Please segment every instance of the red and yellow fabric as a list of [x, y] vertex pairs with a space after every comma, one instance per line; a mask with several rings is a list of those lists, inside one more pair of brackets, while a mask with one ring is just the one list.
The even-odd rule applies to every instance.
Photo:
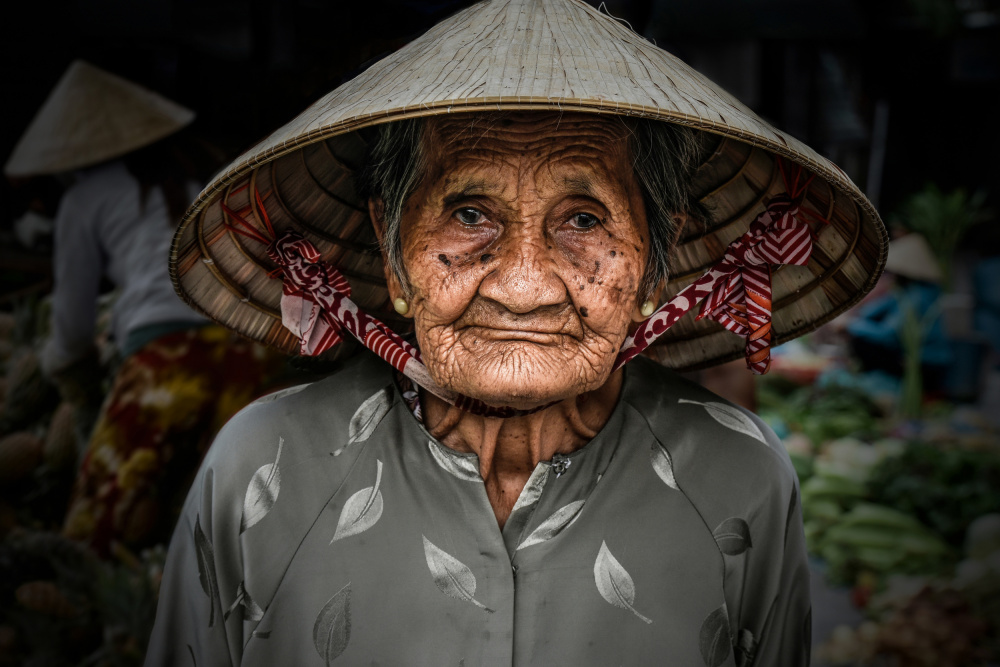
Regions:
[[90, 439], [71, 498], [64, 531], [67, 536], [87, 543], [99, 553], [106, 554], [115, 540], [136, 548], [168, 539], [187, 490], [202, 457], [218, 430], [240, 409], [268, 389], [271, 380], [283, 366], [282, 357], [215, 324], [163, 335], [127, 358], [119, 369]]

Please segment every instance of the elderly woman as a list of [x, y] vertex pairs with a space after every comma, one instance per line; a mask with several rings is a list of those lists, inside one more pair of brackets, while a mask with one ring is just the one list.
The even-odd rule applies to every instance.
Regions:
[[[263, 398], [230, 421], [207, 456], [171, 545], [147, 665], [540, 664], [804, 665], [808, 662], [810, 632], [807, 569], [795, 475], [781, 444], [761, 422], [647, 358], [632, 359], [640, 350], [672, 366], [695, 366], [745, 354], [752, 369], [766, 370], [768, 342], [796, 335], [846, 308], [868, 288], [881, 267], [884, 230], [868, 203], [835, 167], [765, 124], [683, 65], [580, 2], [495, 0], [460, 13], [318, 103], [233, 166], [196, 203], [176, 236], [171, 265], [185, 298], [234, 329], [282, 348], [316, 354], [351, 336], [367, 346], [330, 379]], [[600, 79], [609, 62], [621, 70], [623, 84]], [[392, 328], [368, 314], [392, 304]], [[704, 297], [703, 320], [680, 318]], [[672, 322], [681, 333], [649, 346]], [[384, 263], [365, 247], [377, 235]], [[722, 136], [749, 137], [768, 151]], [[703, 120], [676, 110], [702, 108]], [[387, 292], [373, 273], [382, 264]]]

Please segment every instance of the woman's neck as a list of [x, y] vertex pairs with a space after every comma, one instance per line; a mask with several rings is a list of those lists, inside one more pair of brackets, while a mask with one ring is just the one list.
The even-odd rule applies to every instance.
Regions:
[[431, 434], [446, 446], [458, 452], [475, 452], [479, 458], [481, 475], [498, 523], [502, 528], [530, 475], [539, 462], [550, 460], [556, 454], [568, 454], [587, 444], [607, 422], [617, 402], [622, 386], [622, 371], [618, 370], [598, 389], [560, 402], [536, 413], [506, 419], [473, 415], [447, 403], [427, 392], [421, 390], [420, 397], [426, 426]]

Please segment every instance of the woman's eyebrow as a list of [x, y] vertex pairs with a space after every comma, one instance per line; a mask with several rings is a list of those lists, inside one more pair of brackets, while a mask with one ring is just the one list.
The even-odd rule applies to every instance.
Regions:
[[563, 182], [564, 186], [573, 194], [588, 196], [596, 199], [597, 195], [593, 186], [591, 179], [584, 177], [577, 176], [575, 177], [564, 177]]
[[489, 195], [496, 193], [499, 189], [496, 184], [492, 184], [484, 179], [469, 179], [467, 180], [461, 180], [455, 183], [448, 189], [452, 191], [446, 194], [443, 200], [445, 206], [449, 206], [470, 198], [478, 196]]

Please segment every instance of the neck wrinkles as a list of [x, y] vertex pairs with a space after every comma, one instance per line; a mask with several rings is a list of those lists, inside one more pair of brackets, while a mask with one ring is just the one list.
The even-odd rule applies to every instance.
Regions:
[[486, 491], [501, 528], [529, 477], [539, 462], [551, 460], [556, 454], [567, 455], [581, 448], [591, 441], [608, 421], [618, 401], [623, 386], [623, 371], [618, 369], [600, 389], [565, 400], [533, 414], [508, 418], [485, 417], [471, 414], [447, 403], [425, 391], [419, 392], [425, 425], [429, 433], [448, 448], [463, 453], [475, 453], [479, 458], [480, 473], [486, 486]]

